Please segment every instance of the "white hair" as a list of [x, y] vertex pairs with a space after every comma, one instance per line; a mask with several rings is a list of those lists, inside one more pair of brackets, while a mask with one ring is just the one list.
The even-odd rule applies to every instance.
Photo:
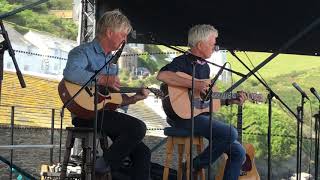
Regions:
[[188, 46], [190, 47], [194, 47], [197, 43], [201, 41], [205, 41], [208, 40], [209, 36], [212, 34], [214, 34], [215, 37], [218, 37], [218, 31], [211, 25], [203, 24], [201, 25], [196, 25], [191, 28], [190, 29], [188, 33]]
[[124, 31], [125, 31], [128, 33], [130, 33], [132, 31], [132, 27], [130, 22], [129, 20], [120, 10], [116, 9], [114, 10], [105, 12], [101, 17], [98, 22], [97, 24], [96, 31], [97, 35], [103, 35], [107, 29], [110, 29], [115, 32]]

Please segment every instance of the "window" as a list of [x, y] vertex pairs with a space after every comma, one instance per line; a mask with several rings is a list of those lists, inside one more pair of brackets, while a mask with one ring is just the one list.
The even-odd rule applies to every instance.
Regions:
[[58, 63], [54, 65], [54, 70], [57, 71], [59, 70], [59, 64]]
[[7, 69], [12, 69], [13, 67], [13, 66], [12, 62], [7, 62]]
[[24, 71], [29, 71], [30, 69], [30, 65], [24, 65]]

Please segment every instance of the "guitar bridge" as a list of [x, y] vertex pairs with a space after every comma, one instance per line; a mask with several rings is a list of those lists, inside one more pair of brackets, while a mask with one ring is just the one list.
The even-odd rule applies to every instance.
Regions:
[[246, 176], [248, 174], [246, 173], [248, 172], [244, 171], [241, 170], [240, 172], [240, 176]]
[[93, 97], [93, 93], [90, 91], [89, 87], [85, 87], [85, 91], [89, 94], [90, 97]]

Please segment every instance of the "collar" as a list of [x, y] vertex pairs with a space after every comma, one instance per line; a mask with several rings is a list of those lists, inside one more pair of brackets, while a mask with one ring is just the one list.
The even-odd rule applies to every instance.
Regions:
[[202, 65], [207, 64], [207, 62], [202, 60], [203, 59], [200, 59], [196, 58], [198, 56], [193, 55], [190, 51], [189, 49], [185, 54], [186, 55], [189, 57], [194, 59], [195, 58], [197, 63], [198, 64]]
[[92, 42], [95, 50], [97, 53], [101, 53], [105, 54], [105, 53], [99, 42], [97, 38], [95, 38]]

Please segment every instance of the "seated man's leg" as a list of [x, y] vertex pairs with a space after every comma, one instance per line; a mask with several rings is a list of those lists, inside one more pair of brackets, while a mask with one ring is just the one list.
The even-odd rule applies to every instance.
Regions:
[[[212, 141], [213, 145], [212, 150], [212, 163], [218, 159], [222, 154], [228, 150], [230, 146], [233, 142], [237, 140], [238, 135], [236, 129], [232, 126], [223, 122], [219, 119], [215, 117], [214, 118], [212, 128]], [[205, 115], [200, 115], [195, 118], [195, 130], [194, 128], [195, 133], [200, 135], [204, 137], [209, 140], [210, 136], [210, 120], [209, 116]], [[209, 147], [210, 146], [206, 147], [204, 151], [194, 159], [194, 165], [195, 169], [203, 168], [208, 166], [209, 164]]]
[[228, 158], [225, 169], [224, 176], [223, 180], [238, 180], [238, 178], [240, 174], [241, 167], [245, 159], [246, 155], [245, 149], [243, 147], [238, 141], [235, 141], [235, 142], [231, 144], [230, 149], [227, 151], [226, 152], [228, 156]]
[[112, 145], [108, 149], [108, 150], [104, 152], [104, 158], [108, 164], [110, 164], [112, 169], [117, 170], [121, 165], [122, 159], [131, 154], [137, 146], [137, 145], [141, 143], [145, 135], [146, 131], [146, 125], [142, 121], [135, 118], [126, 114], [121, 113], [113, 111], [105, 111], [103, 121], [99, 121], [98, 128], [101, 127], [102, 131], [110, 137], [113, 141]]
[[151, 153], [149, 148], [142, 142], [141, 143], [136, 146], [136, 147], [132, 152], [130, 156], [133, 163], [132, 165], [131, 172], [130, 172], [132, 180], [149, 180], [150, 176], [150, 167]]

